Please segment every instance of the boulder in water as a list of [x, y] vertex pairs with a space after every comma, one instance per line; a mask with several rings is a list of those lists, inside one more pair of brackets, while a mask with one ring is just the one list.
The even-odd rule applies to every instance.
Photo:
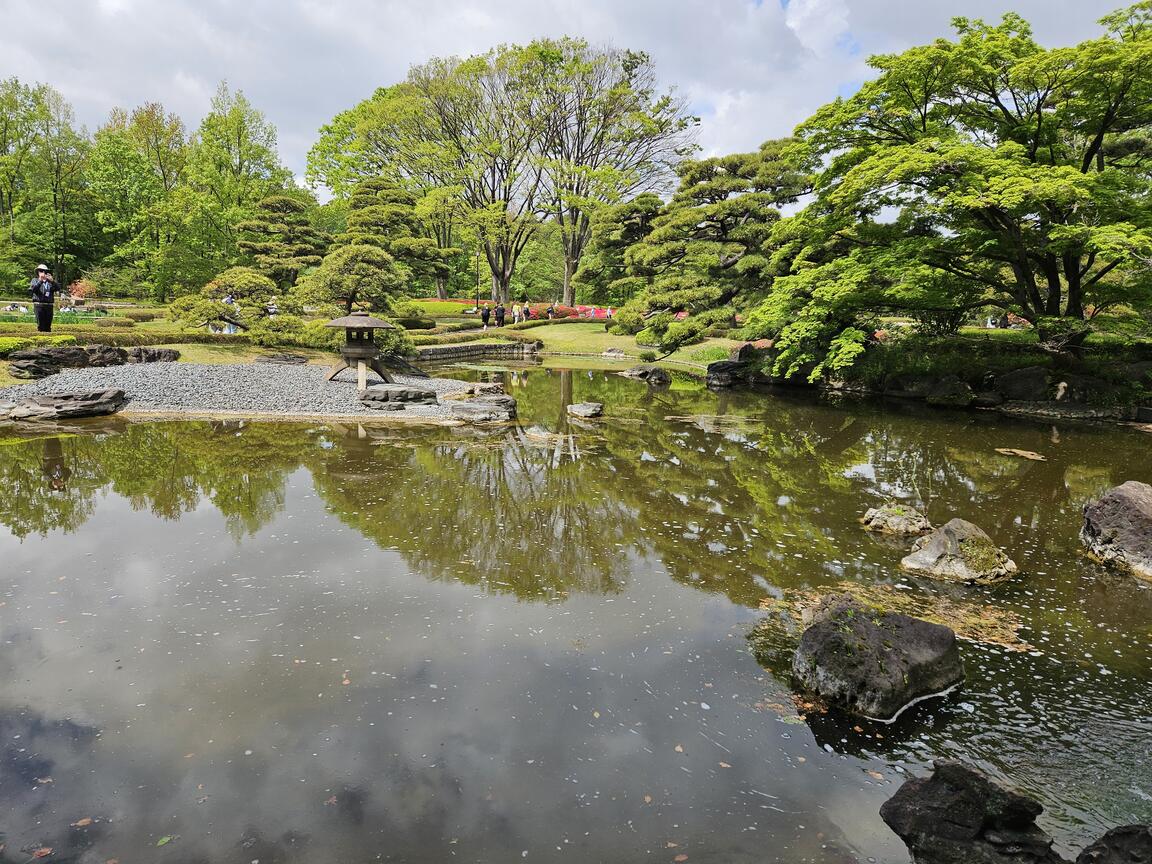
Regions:
[[915, 700], [944, 691], [962, 681], [964, 674], [954, 633], [950, 628], [901, 614], [869, 609], [846, 595], [831, 595], [823, 600], [812, 616], [812, 624], [803, 632], [791, 666], [794, 678], [803, 689], [840, 708], [874, 719], [890, 719]]
[[463, 401], [449, 402], [451, 413], [454, 417], [472, 422], [503, 422], [512, 420], [516, 418], [516, 400], [511, 396], [496, 394], [492, 394]]
[[1083, 850], [1076, 860], [1076, 864], [1152, 864], [1152, 828], [1148, 825], [1129, 825], [1111, 829], [1098, 840]]
[[582, 418], [591, 418], [603, 416], [603, 404], [596, 402], [581, 402], [568, 405], [566, 410], [569, 415]]
[[397, 384], [380, 384], [368, 387], [360, 393], [360, 399], [367, 407], [378, 408], [387, 403], [410, 403], [437, 404], [437, 396], [434, 391], [425, 389]]
[[1104, 562], [1127, 570], [1146, 579], [1152, 579], [1152, 486], [1139, 481], [1128, 481], [1109, 490], [1099, 499], [1086, 505], [1084, 509], [1084, 521], [1080, 536], [1081, 541], [1093, 556]]
[[961, 519], [952, 519], [943, 526], [920, 538], [914, 543], [911, 553], [900, 561], [903, 569], [931, 577], [955, 581], [982, 584], [991, 584], [1010, 577], [1017, 572], [1017, 566], [991, 539], [984, 531], [974, 524]]
[[651, 386], [668, 386], [671, 382], [671, 376], [667, 371], [659, 367], [648, 364], [643, 364], [618, 373], [622, 376], [646, 381]]
[[887, 503], [879, 507], [868, 509], [861, 520], [865, 529], [873, 532], [892, 535], [919, 535], [931, 530], [932, 526], [924, 514], [914, 508], [902, 504]]
[[958, 763], [937, 761], [931, 777], [908, 779], [880, 809], [881, 818], [907, 845], [916, 864], [1067, 864], [1051, 847], [1053, 839], [1034, 823], [1044, 809], [1037, 801], [998, 786], [983, 775]]

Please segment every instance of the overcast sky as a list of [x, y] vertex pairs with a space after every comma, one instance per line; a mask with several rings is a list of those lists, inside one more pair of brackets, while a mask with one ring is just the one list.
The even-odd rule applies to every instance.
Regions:
[[1008, 9], [1025, 15], [1044, 44], [1071, 44], [1100, 34], [1095, 21], [1123, 0], [628, 0], [0, 0], [0, 76], [51, 83], [73, 103], [80, 121], [94, 130], [112, 109], [156, 100], [182, 116], [191, 130], [197, 126], [220, 79], [241, 90], [276, 124], [284, 162], [300, 175], [320, 125], [382, 86], [403, 79], [409, 66], [433, 56], [479, 53], [497, 44], [567, 34], [651, 53], [664, 80], [684, 92], [702, 119], [701, 142], [706, 154], [752, 149], [765, 139], [784, 135], [822, 103], [853, 90], [868, 73], [865, 61], [869, 54], [894, 51], [947, 34], [952, 15], [998, 19]]

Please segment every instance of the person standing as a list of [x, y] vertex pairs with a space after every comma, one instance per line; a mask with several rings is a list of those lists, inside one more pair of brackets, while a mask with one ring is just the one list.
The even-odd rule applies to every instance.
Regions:
[[504, 327], [506, 315], [506, 310], [502, 303], [497, 304], [495, 311], [495, 319], [497, 327]]
[[46, 264], [42, 264], [36, 267], [34, 278], [31, 280], [29, 288], [34, 308], [38, 331], [46, 333], [51, 332], [54, 309], [55, 295], [57, 287], [51, 272]]
[[487, 331], [491, 315], [491, 311], [487, 304], [481, 306], [480, 315], [483, 327], [482, 326], [483, 331]]
[[512, 310], [513, 324], [518, 324], [521, 320], [521, 307], [518, 301], [513, 305]]

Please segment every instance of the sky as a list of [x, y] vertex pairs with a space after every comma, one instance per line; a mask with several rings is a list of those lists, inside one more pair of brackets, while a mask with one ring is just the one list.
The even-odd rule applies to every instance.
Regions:
[[1006, 10], [1022, 13], [1044, 45], [1072, 44], [1100, 34], [1095, 21], [1124, 0], [162, 0], [0, 0], [0, 76], [52, 84], [74, 105], [79, 122], [95, 130], [113, 109], [157, 100], [195, 129], [221, 79], [240, 90], [276, 125], [284, 164], [302, 177], [308, 151], [321, 125], [381, 87], [402, 80], [410, 66], [436, 56], [475, 54], [502, 43], [523, 43], [542, 36], [575, 35], [596, 43], [649, 52], [665, 85], [677, 87], [701, 118], [700, 142], [704, 155], [752, 150], [764, 140], [785, 135], [823, 103], [852, 92], [868, 75], [867, 56], [897, 51], [948, 34], [953, 15], [996, 21]]

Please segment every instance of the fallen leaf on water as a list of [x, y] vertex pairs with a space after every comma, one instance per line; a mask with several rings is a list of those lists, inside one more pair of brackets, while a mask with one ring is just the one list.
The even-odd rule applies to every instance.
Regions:
[[722, 761], [718, 763], [720, 767], [725, 768], [727, 769], [732, 767], [730, 764]]
[[645, 804], [651, 804], [653, 799], [651, 795], [645, 795], [643, 796], [643, 800]]
[[595, 719], [599, 719], [601, 715], [599, 711], [593, 711], [593, 716]]
[[42, 847], [35, 851], [32, 856], [35, 859], [39, 859], [47, 857], [53, 854], [53, 848], [49, 847]]
[[92, 824], [94, 820], [89, 817], [85, 817], [73, 823], [71, 823], [71, 827], [79, 828], [82, 827], [86, 827]]
[[667, 841], [666, 844], [666, 848], [677, 848], [679, 844], [676, 843], [671, 841]]
[[689, 856], [682, 853], [675, 856], [673, 860], [676, 862], [682, 862], [687, 861]]
[[674, 747], [675, 752], [679, 753], [683, 753], [684, 752], [684, 748], [682, 745], [678, 744]]
[[120, 864], [119, 859], [113, 858], [106, 860], [105, 864]]
[[326, 806], [331, 806], [337, 804], [337, 796], [333, 795], [324, 802]]
[[34, 778], [37, 784], [48, 784], [54, 782], [53, 778], [49, 777], [44, 778]]
[[866, 773], [873, 778], [879, 780], [883, 780], [885, 776], [881, 773], [873, 770], [868, 770]]
[[995, 448], [995, 452], [999, 453], [1003, 455], [1014, 456], [1034, 461], [1047, 461], [1047, 457], [1033, 451], [1024, 450], [1015, 448]]
[[856, 725], [852, 727], [854, 732], [861, 733], [864, 731], [859, 725]]
[[157, 847], [161, 847], [166, 845], [173, 841], [176, 837], [169, 835], [160, 838], [156, 844]]
[[806, 757], [800, 756], [801, 757], [797, 757], [797, 761], [801, 763], [807, 762]]

